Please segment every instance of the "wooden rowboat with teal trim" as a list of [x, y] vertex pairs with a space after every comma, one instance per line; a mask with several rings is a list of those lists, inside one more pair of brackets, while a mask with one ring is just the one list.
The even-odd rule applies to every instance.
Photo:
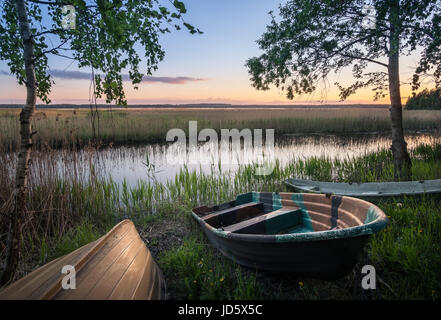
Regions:
[[441, 193], [441, 179], [431, 180], [410, 181], [390, 182], [350, 183], [341, 183], [314, 181], [310, 180], [292, 179], [288, 179], [284, 182], [298, 192], [323, 193], [365, 198], [390, 197], [408, 195], [417, 195]]
[[381, 209], [369, 202], [360, 199], [342, 196], [334, 196], [318, 194], [252, 192], [239, 195], [235, 200], [211, 207], [204, 206], [193, 209], [192, 213], [213, 245], [229, 258], [241, 265], [261, 270], [286, 271], [306, 276], [325, 279], [334, 279], [344, 276], [350, 272], [356, 264], [358, 255], [372, 234], [378, 232], [387, 225], [387, 217]]

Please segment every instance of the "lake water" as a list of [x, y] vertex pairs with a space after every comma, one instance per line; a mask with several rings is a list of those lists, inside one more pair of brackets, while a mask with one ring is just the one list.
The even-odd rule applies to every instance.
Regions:
[[[75, 154], [79, 163], [84, 164], [84, 171], [87, 175], [90, 168], [89, 164], [94, 162], [95, 170], [105, 176], [111, 176], [113, 180], [119, 183], [125, 180], [129, 185], [134, 186], [138, 180], [151, 180], [153, 175], [157, 181], [164, 182], [173, 178], [185, 164], [189, 169], [200, 170], [208, 172], [215, 168], [221, 167], [223, 171], [228, 170], [236, 170], [239, 165], [234, 161], [237, 157], [228, 163], [224, 161], [215, 161], [217, 145], [212, 142], [198, 144], [195, 148], [186, 148], [187, 153], [185, 157], [176, 150], [176, 145], [172, 143], [166, 144], [152, 144], [143, 146], [121, 147], [115, 147], [95, 152], [81, 151]], [[313, 157], [327, 157], [331, 159], [343, 159], [361, 156], [367, 153], [390, 147], [391, 141], [389, 136], [367, 135], [356, 135], [352, 136], [282, 136], [275, 139], [273, 159], [278, 159], [282, 165], [297, 159], [307, 159]], [[428, 134], [414, 134], [406, 136], [408, 147], [412, 148], [423, 143], [428, 144], [441, 143], [441, 137]], [[242, 144], [240, 151], [246, 162], [259, 162], [259, 157], [254, 154], [252, 150], [244, 149]], [[57, 161], [65, 165], [70, 160], [60, 154]], [[218, 158], [221, 158], [221, 150], [218, 150]]]

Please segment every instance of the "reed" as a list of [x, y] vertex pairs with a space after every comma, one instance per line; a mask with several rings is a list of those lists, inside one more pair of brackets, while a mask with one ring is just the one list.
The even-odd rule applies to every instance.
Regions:
[[[169, 129], [178, 128], [188, 131], [188, 120], [198, 120], [198, 129], [213, 128], [218, 132], [222, 129], [238, 128], [261, 129], [276, 129], [276, 134], [298, 134], [321, 133], [346, 134], [364, 132], [390, 132], [389, 111], [384, 108], [345, 108], [343, 109], [275, 109], [270, 111], [262, 109], [183, 109], [115, 110], [111, 111], [101, 110], [95, 120], [98, 140], [104, 145], [115, 144], [119, 145], [136, 144], [150, 142], [164, 142]], [[46, 146], [53, 148], [67, 148], [86, 147], [92, 140], [94, 133], [92, 129], [90, 112], [86, 110], [56, 110], [40, 109], [32, 120], [37, 133], [34, 137], [34, 147], [41, 150]], [[0, 109], [0, 151], [16, 151], [19, 141], [18, 110]], [[441, 128], [441, 111], [420, 111], [404, 110], [404, 127], [406, 131], [427, 130], [437, 130]]]

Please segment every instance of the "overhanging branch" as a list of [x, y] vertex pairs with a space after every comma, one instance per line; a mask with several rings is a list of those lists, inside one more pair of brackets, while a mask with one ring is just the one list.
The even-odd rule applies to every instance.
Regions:
[[359, 57], [355, 56], [345, 53], [339, 53], [341, 56], [357, 60], [367, 61], [373, 63], [380, 65], [384, 67], [388, 68], [388, 65], [379, 61], [364, 57]]

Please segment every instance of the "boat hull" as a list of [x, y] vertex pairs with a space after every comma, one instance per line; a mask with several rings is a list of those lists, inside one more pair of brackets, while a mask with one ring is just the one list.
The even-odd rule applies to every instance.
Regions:
[[319, 241], [295, 242], [275, 243], [277, 242], [259, 242], [259, 243], [220, 237], [205, 229], [205, 233], [210, 242], [226, 256], [235, 262], [241, 265], [252, 269], [281, 272], [288, 272], [293, 273], [299, 276], [306, 276], [319, 279], [332, 280], [346, 276], [353, 269], [357, 262], [359, 255], [371, 236], [367, 235], [346, 239], [322, 240], [327, 243]]
[[252, 193], [240, 195], [233, 201], [209, 208], [205, 206], [193, 209], [193, 215], [205, 233], [210, 242], [227, 257], [239, 264], [252, 269], [293, 273], [297, 275], [329, 280], [341, 278], [349, 273], [356, 265], [359, 255], [373, 233], [377, 232], [386, 226], [387, 218], [382, 210], [367, 201], [355, 198], [312, 194], [278, 193]]
[[327, 194], [332, 194], [346, 196], [366, 198], [396, 197], [407, 196], [417, 196], [427, 194], [441, 194], [441, 179], [433, 180], [410, 181], [392, 182], [386, 182], [378, 183], [374, 182], [366, 183], [341, 183], [314, 181], [310, 180], [292, 179], [288, 179], [284, 182], [298, 192], [306, 192]]
[[[117, 225], [103, 237], [76, 250], [69, 254], [54, 260], [27, 275], [0, 291], [0, 300], [135, 300], [157, 300], [165, 298], [165, 283], [161, 271], [137, 231], [133, 223], [129, 220], [124, 220]], [[75, 277], [75, 286], [71, 286], [72, 278], [69, 277], [69, 286], [63, 285], [63, 279], [69, 275]], [[65, 266], [69, 266], [70, 271], [63, 271]]]

